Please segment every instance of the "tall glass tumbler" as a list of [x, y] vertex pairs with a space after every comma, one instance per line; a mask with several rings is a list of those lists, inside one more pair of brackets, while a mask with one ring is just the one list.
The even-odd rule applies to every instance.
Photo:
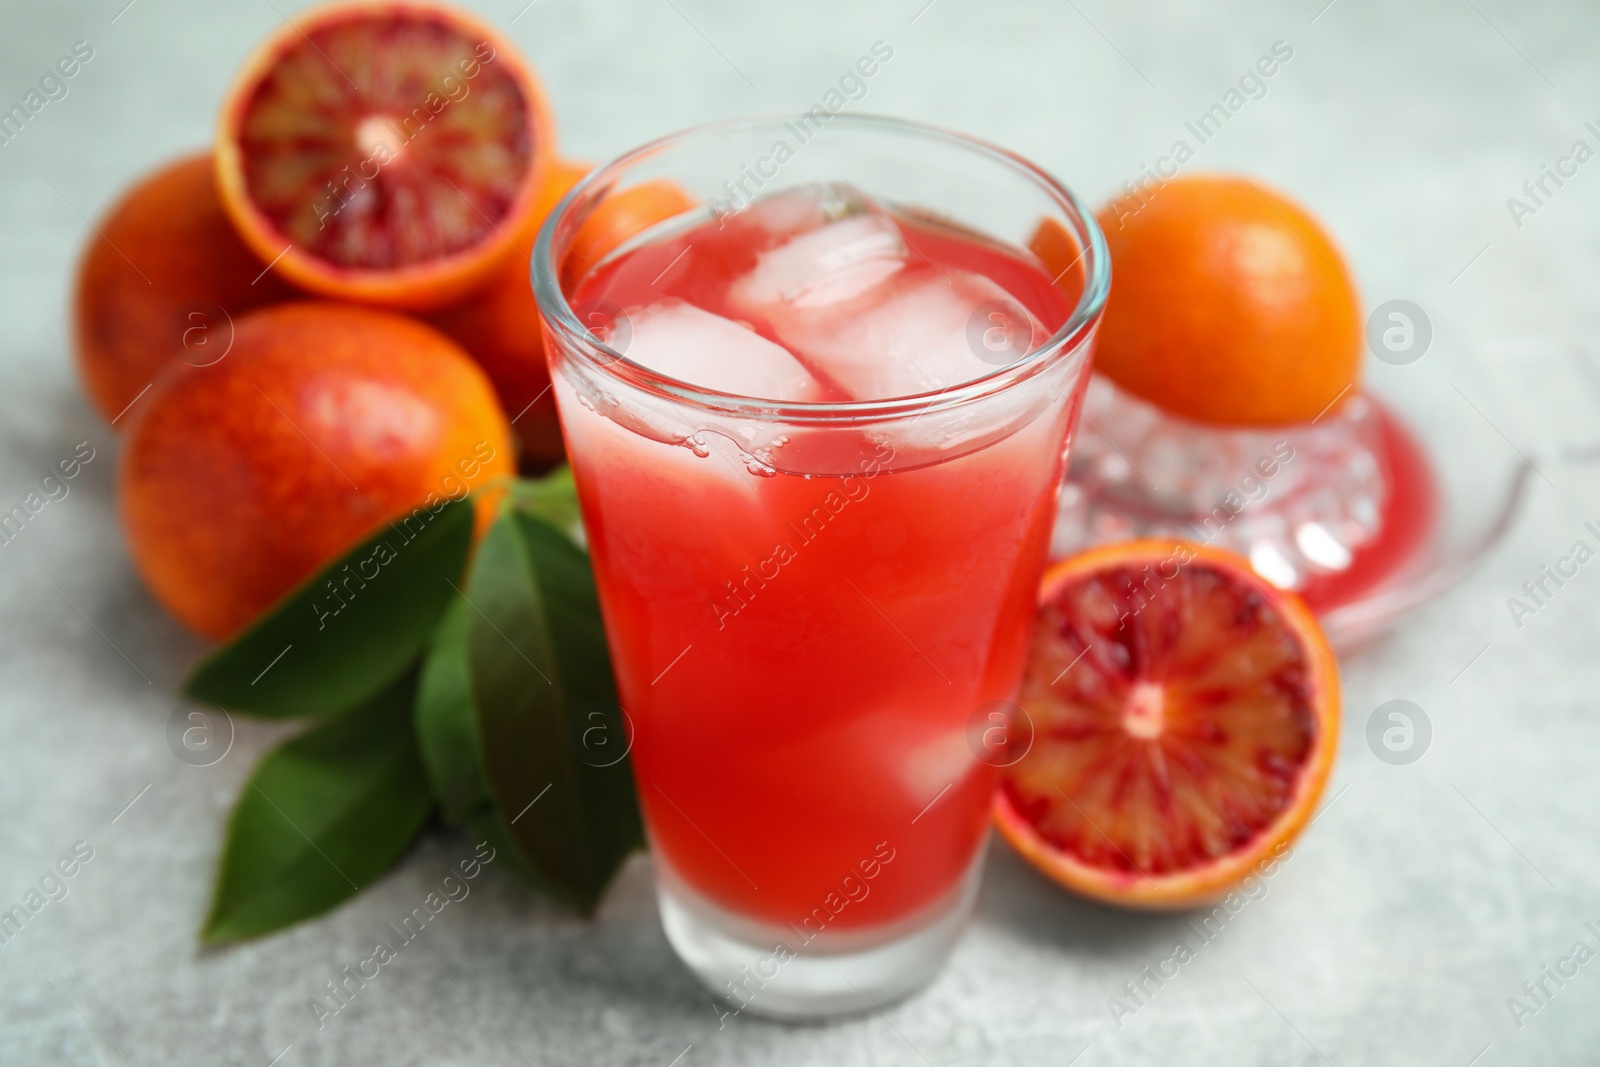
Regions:
[[[872, 1009], [928, 982], [950, 951], [975, 898], [998, 763], [993, 736], [1019, 686], [1060, 481], [1110, 277], [1103, 237], [1085, 206], [1056, 179], [1018, 156], [976, 139], [905, 121], [838, 114], [821, 121], [743, 120], [700, 127], [646, 145], [591, 173], [543, 226], [533, 257], [534, 284], [560, 418], [581, 503], [652, 853], [664, 930], [686, 964], [734, 1010], [800, 1018]], [[881, 209], [948, 279], [960, 262], [1001, 257], [1052, 297], [1022, 313], [1003, 299], [976, 309], [958, 328], [971, 352], [970, 379], [912, 395], [799, 401], [752, 398], [669, 375], [628, 357], [633, 319], [656, 312], [582, 298], [585, 280], [631, 252], [676, 235], [710, 223], [719, 230], [788, 191], [844, 189]], [[907, 360], [904, 345], [881, 345], [882, 331], [839, 324], [855, 380], [872, 380], [873, 360]], [[666, 190], [676, 211], [592, 262], [595, 241]]]

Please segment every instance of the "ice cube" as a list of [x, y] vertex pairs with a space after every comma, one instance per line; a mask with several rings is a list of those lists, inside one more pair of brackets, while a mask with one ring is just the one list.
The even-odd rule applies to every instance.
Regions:
[[696, 386], [747, 397], [783, 401], [815, 401], [823, 398], [822, 386], [789, 351], [739, 323], [711, 313], [675, 298], [624, 310], [632, 335], [624, 355], [645, 367]]
[[828, 221], [824, 200], [815, 187], [803, 186], [762, 197], [730, 217], [736, 225], [764, 232], [769, 237], [768, 243], [821, 226]]
[[767, 238], [759, 247], [771, 247], [784, 238], [812, 230], [843, 218], [877, 210], [849, 183], [816, 183], [805, 184], [761, 196], [725, 218], [723, 223], [763, 232]]
[[903, 268], [908, 252], [898, 229], [883, 215], [866, 211], [807, 231], [760, 255], [756, 268], [733, 284], [730, 295], [733, 304], [754, 314], [770, 315], [774, 305], [785, 304], [803, 308], [827, 307], [860, 296]]
[[[1048, 335], [1031, 313], [990, 278], [971, 272], [916, 265], [900, 272], [866, 297], [834, 307], [790, 306], [767, 315], [778, 337], [801, 359], [857, 400], [880, 399], [940, 391], [989, 374], [1036, 347]], [[1006, 334], [998, 345], [988, 345], [988, 332], [997, 328]], [[999, 328], [990, 321], [990, 312], [999, 316]]]

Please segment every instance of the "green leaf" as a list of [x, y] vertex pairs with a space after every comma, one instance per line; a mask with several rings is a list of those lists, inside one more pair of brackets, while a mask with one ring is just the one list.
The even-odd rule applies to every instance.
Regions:
[[562, 465], [538, 480], [518, 480], [513, 485], [511, 496], [516, 509], [544, 520], [569, 535], [581, 531], [581, 514], [571, 468]]
[[473, 840], [488, 843], [495, 851], [495, 862], [499, 868], [511, 874], [528, 887], [557, 900], [567, 900], [563, 890], [543, 877], [524, 856], [500, 813], [491, 805], [478, 809], [465, 820], [464, 826]]
[[418, 686], [415, 715], [418, 744], [434, 794], [448, 823], [459, 825], [492, 802], [483, 776], [477, 720], [472, 696], [468, 641], [473, 611], [467, 601], [458, 597], [447, 609], [424, 660]]
[[410, 702], [414, 683], [409, 674], [354, 711], [308, 730], [266, 756], [254, 770], [231, 815], [210, 911], [202, 930], [203, 941], [220, 943], [263, 935], [325, 912], [352, 896], [402, 857], [428, 817], [432, 802], [411, 725]]
[[474, 509], [471, 501], [454, 501], [432, 515], [424, 509], [386, 526], [296, 589], [236, 638], [216, 649], [197, 666], [184, 687], [191, 700], [273, 718], [340, 712], [375, 694], [408, 667], [422, 649], [451, 598], [464, 569], [472, 537]]
[[474, 616], [470, 621], [469, 655], [486, 778], [499, 815], [531, 868], [554, 895], [583, 911], [591, 911], [621, 863], [643, 840], [626, 739], [588, 558], [565, 534], [543, 520], [513, 508], [493, 526], [477, 552], [467, 592]]

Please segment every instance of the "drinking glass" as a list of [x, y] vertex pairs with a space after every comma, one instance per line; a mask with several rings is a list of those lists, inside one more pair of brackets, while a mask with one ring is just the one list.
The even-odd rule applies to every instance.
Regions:
[[[590, 174], [550, 215], [533, 252], [534, 283], [556, 400], [581, 505], [652, 855], [663, 928], [679, 956], [734, 1011], [803, 1018], [874, 1009], [927, 983], [948, 955], [976, 897], [998, 764], [1017, 757], [1015, 705], [1062, 473], [1109, 280], [1105, 243], [1088, 209], [1054, 177], [1014, 154], [969, 136], [885, 117], [810, 114], [808, 122], [759, 118], [703, 126], [644, 145]], [[1005, 308], [979, 307], [962, 331], [972, 352], [970, 381], [916, 395], [824, 402], [781, 401], [735, 395], [653, 370], [628, 356], [632, 310], [581, 299], [568, 254], [666, 188], [692, 206], [629, 237], [605, 262], [696, 224], [728, 221], [781, 191], [848, 188], [902, 223], [908, 240], [1014, 259], [1061, 295], [1058, 315], [1029, 340]]]

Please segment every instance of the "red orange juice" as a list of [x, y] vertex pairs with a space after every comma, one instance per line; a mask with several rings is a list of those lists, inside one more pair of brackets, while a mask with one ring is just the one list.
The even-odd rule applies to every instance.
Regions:
[[[1106, 286], [1101, 238], [1079, 203], [1042, 171], [977, 141], [892, 120], [839, 118], [770, 189], [737, 162], [794, 131], [761, 119], [704, 128], [638, 149], [581, 184], [542, 232], [534, 272], [558, 407], [583, 513], [669, 940], [698, 976], [740, 1009], [811, 1018], [906, 994], [934, 973], [954, 942], [974, 896], [999, 752], [994, 731], [1019, 683], [1064, 462]], [[590, 268], [584, 220], [644, 187], [674, 211], [690, 200], [655, 195], [669, 186], [715, 197], [637, 234]], [[1060, 280], [1025, 246], [1044, 219], [1084, 250], [1084, 266]], [[973, 200], [977, 177], [995, 186], [995, 196]]]
[[[655, 851], [698, 894], [732, 912], [805, 931], [891, 924], [947, 894], [967, 872], [984, 832], [994, 772], [969, 745], [967, 723], [983, 705], [1012, 697], [1019, 678], [1063, 460], [1070, 407], [1061, 401], [1017, 432], [957, 459], [905, 469], [891, 435], [852, 434], [840, 446], [857, 454], [851, 474], [753, 473], [729, 446], [700, 458], [689, 448], [647, 440], [602, 419], [564, 390], [559, 394], [624, 707], [632, 721], [639, 791]], [[680, 299], [782, 344], [780, 329], [737, 305], [729, 292], [783, 238], [748, 218], [708, 221], [630, 250], [584, 280], [573, 299], [579, 309], [610, 303], [636, 322], [642, 309]], [[1065, 321], [1071, 306], [1040, 264], [989, 243], [900, 217], [893, 221], [914, 253], [899, 268], [902, 283], [944, 285], [938, 274], [972, 273], [1020, 302], [1051, 333]], [[810, 366], [821, 400], [853, 400], [824, 367]], [[853, 304], [831, 310], [848, 334]], [[970, 357], [972, 376], [991, 368]]]

